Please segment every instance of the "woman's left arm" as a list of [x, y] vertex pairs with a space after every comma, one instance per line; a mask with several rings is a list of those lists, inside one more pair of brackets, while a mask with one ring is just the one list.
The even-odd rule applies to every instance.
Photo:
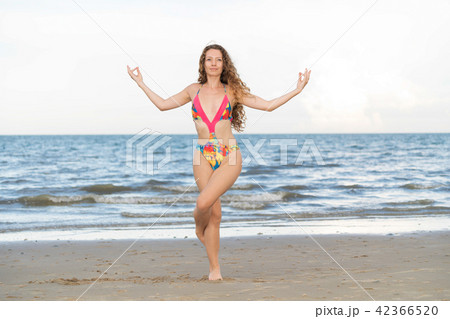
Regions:
[[[304, 74], [299, 71], [299, 79], [297, 84], [297, 88], [290, 92], [282, 96], [269, 101], [263, 99], [255, 95], [251, 94], [243, 97], [239, 102], [251, 108], [262, 110], [270, 112], [276, 109], [282, 105], [301, 92], [307, 83], [308, 83], [311, 71], [306, 69]], [[303, 79], [301, 78], [303, 74]]]

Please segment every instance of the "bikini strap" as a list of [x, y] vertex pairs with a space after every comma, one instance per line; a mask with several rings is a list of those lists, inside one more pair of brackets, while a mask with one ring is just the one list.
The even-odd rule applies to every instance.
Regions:
[[203, 85], [204, 84], [202, 84], [197, 93], [197, 96], [200, 90]]

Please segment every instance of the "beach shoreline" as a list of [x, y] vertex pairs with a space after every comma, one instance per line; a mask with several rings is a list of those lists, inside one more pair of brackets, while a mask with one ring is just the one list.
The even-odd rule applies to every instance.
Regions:
[[96, 240], [6, 241], [0, 242], [0, 300], [95, 300], [362, 300], [448, 300], [450, 283], [448, 273], [450, 258], [448, 251], [450, 231], [437, 231], [394, 235], [356, 235], [352, 234], [304, 235], [265, 235], [221, 238], [220, 261], [224, 281], [212, 282], [208, 280], [209, 265], [204, 247], [197, 239], [187, 238], [182, 239]]
[[[337, 219], [323, 218], [292, 220], [288, 222], [272, 221], [266, 221], [264, 226], [249, 222], [245, 225], [237, 225], [233, 223], [221, 222], [221, 238], [248, 237], [264, 235], [272, 236], [299, 235], [336, 235], [340, 234], [353, 235], [402, 235], [429, 232], [449, 231], [448, 227], [450, 219], [447, 215], [430, 215], [432, 216], [394, 217], [374, 217]], [[136, 238], [145, 239], [196, 239], [195, 232], [195, 225], [193, 221], [189, 224], [182, 227], [177, 226], [171, 227], [155, 225], [135, 227], [120, 227], [85, 228], [21, 231], [0, 233], [0, 242], [11, 242], [28, 240], [32, 241], [36, 240], [41, 241], [58, 239], [63, 240], [132, 240]]]

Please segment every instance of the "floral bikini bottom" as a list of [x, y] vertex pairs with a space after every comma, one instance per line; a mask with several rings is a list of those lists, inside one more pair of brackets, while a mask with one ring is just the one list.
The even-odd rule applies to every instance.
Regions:
[[196, 149], [200, 151], [209, 163], [213, 171], [220, 167], [223, 160], [232, 150], [239, 149], [239, 145], [235, 144], [228, 146], [220, 143], [216, 136], [214, 132], [211, 132], [207, 143], [203, 145], [199, 144], [196, 145]]

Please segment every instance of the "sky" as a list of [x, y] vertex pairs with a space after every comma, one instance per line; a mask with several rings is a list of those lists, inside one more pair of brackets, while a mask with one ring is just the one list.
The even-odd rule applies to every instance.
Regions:
[[304, 90], [273, 112], [265, 112], [245, 107], [247, 118], [245, 133], [419, 133], [450, 132], [450, 97], [449, 92], [450, 20], [446, 14], [450, 9], [449, 1], [388, 1], [384, 0], [310, 1], [221, 1], [49, 0], [33, 1], [7, 0], [0, 3], [0, 135], [22, 134], [135, 134], [146, 128], [169, 134], [196, 134], [190, 110], [192, 103], [161, 113], [127, 74], [126, 65], [141, 67], [145, 84], [164, 99], [173, 96], [198, 79], [198, 63], [203, 47], [216, 42], [227, 50], [241, 78], [255, 95], [267, 100], [272, 100], [295, 89], [299, 73], [311, 68], [311, 78]]

